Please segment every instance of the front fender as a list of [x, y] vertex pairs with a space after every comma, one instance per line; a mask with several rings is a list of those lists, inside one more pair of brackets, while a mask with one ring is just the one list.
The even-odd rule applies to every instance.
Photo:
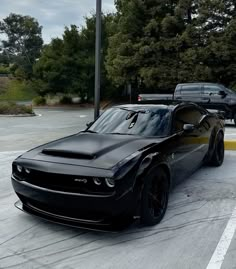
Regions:
[[167, 160], [159, 153], [158, 152], [156, 153], [152, 153], [148, 155], [141, 161], [137, 170], [136, 176], [134, 180], [134, 184], [133, 189], [134, 197], [136, 197], [136, 208], [135, 217], [138, 218], [140, 217], [140, 208], [143, 190], [145, 181], [145, 177], [150, 169], [155, 166], [159, 167], [159, 166], [163, 167], [168, 174], [169, 178], [169, 189], [171, 189], [172, 183], [171, 174], [171, 170]]
[[172, 183], [171, 176], [171, 170], [167, 159], [162, 155], [158, 152], [154, 153], [152, 153], [148, 155], [143, 159], [138, 168], [138, 169], [135, 180], [135, 184], [136, 184], [141, 181], [141, 185], [143, 185], [145, 177], [145, 176], [151, 168], [155, 166], [159, 166], [163, 167], [168, 174], [169, 180], [169, 184], [171, 187], [171, 181]]

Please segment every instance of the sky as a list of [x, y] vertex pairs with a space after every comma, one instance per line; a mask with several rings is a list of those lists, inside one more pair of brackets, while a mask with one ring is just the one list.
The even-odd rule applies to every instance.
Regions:
[[[29, 15], [37, 19], [40, 25], [43, 26], [42, 34], [45, 43], [49, 43], [52, 38], [59, 37], [63, 34], [65, 26], [70, 26], [72, 23], [78, 26], [83, 25], [84, 20], [84, 16], [89, 15], [96, 10], [96, 0], [0, 0], [0, 20], [6, 17], [11, 13], [14, 13], [24, 15]], [[114, 0], [102, 0], [102, 8], [104, 12], [111, 12], [115, 10], [114, 4]]]

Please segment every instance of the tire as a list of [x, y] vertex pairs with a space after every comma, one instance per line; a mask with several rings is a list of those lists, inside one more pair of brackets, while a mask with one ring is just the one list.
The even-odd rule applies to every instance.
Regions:
[[210, 165], [217, 167], [221, 166], [223, 164], [224, 158], [224, 150], [225, 152], [224, 145], [224, 137], [222, 133], [220, 131], [217, 136], [215, 141], [214, 150], [212, 157], [210, 161]]
[[154, 167], [148, 173], [145, 177], [145, 180], [142, 194], [141, 205], [141, 211], [140, 220], [143, 225], [150, 226], [158, 224], [163, 218], [165, 214], [168, 205], [169, 189], [168, 176], [162, 168]]

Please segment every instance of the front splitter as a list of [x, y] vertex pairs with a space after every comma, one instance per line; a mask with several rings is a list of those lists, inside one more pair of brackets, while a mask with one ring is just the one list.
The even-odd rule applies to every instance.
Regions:
[[16, 208], [26, 213], [37, 217], [44, 220], [57, 224], [70, 227], [83, 229], [91, 231], [104, 232], [116, 233], [121, 231], [125, 229], [129, 226], [130, 223], [124, 223], [103, 224], [96, 224], [86, 223], [86, 221], [82, 222], [78, 220], [62, 216], [55, 215], [32, 207], [24, 204], [19, 200], [14, 204]]

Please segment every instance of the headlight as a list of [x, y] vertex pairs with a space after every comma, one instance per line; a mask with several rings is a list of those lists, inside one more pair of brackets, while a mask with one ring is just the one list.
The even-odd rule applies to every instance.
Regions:
[[23, 167], [19, 165], [16, 166], [18, 172], [21, 173], [23, 171]]
[[97, 178], [93, 178], [94, 184], [98, 186], [100, 186], [102, 183], [101, 179]]
[[115, 180], [111, 178], [105, 178], [106, 185], [111, 188], [114, 188], [115, 186]]

